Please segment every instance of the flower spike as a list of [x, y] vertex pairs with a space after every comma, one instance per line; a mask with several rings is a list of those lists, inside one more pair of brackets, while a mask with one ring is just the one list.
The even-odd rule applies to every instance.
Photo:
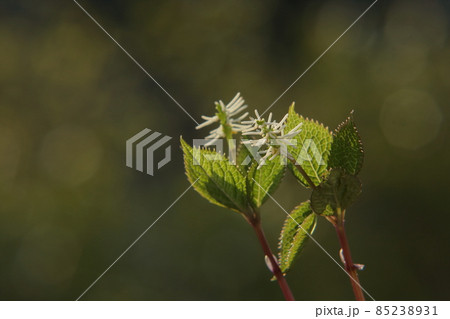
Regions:
[[260, 148], [264, 146], [268, 146], [267, 148], [258, 152], [263, 156], [259, 161], [258, 169], [265, 164], [265, 161], [274, 159], [277, 155], [284, 156], [290, 159], [293, 157], [286, 151], [285, 155], [281, 150], [281, 146], [292, 146], [291, 139], [301, 132], [302, 123], [300, 123], [286, 134], [283, 133], [288, 115], [287, 113], [280, 122], [272, 121], [272, 113], [269, 114], [267, 121], [259, 115], [258, 111], [255, 110], [256, 117], [250, 120], [241, 122], [249, 127], [242, 131], [244, 136], [255, 135], [261, 137], [258, 139], [246, 140], [241, 143], [250, 145], [253, 147]]
[[210, 145], [221, 138], [231, 138], [231, 135], [242, 131], [249, 127], [241, 124], [241, 121], [245, 119], [248, 115], [248, 111], [236, 118], [232, 118], [247, 108], [247, 105], [244, 105], [245, 102], [238, 92], [233, 99], [226, 105], [220, 100], [215, 102], [217, 113], [213, 116], [201, 116], [205, 121], [195, 128], [199, 129], [215, 123], [220, 123], [219, 127], [211, 131], [209, 135], [205, 138], [211, 140], [205, 145]]

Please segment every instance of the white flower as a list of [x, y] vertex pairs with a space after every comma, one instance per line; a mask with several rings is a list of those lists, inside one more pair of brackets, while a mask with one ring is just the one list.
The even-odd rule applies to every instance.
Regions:
[[259, 115], [258, 111], [255, 110], [256, 119], [251, 117], [251, 121], [245, 121], [241, 122], [248, 127], [242, 130], [244, 136], [247, 135], [256, 135], [262, 138], [251, 140], [246, 140], [241, 143], [248, 144], [258, 149], [264, 146], [269, 146], [257, 153], [264, 155], [259, 162], [258, 169], [266, 163], [267, 159], [271, 160], [280, 155], [285, 156], [291, 159], [292, 157], [287, 150], [285, 155], [280, 146], [285, 146], [284, 150], [286, 150], [288, 145], [292, 147], [291, 139], [301, 132], [302, 123], [300, 123], [288, 132], [289, 133], [284, 134], [285, 123], [289, 114], [286, 114], [280, 122], [272, 121], [272, 113], [270, 113], [267, 121]]
[[236, 119], [232, 118], [247, 108], [247, 105], [244, 105], [244, 99], [240, 95], [238, 92], [235, 97], [225, 106], [223, 102], [220, 99], [219, 102], [215, 102], [217, 113], [213, 116], [210, 117], [206, 116], [201, 117], [206, 121], [196, 127], [196, 129], [199, 129], [209, 125], [218, 122], [220, 126], [211, 131], [209, 135], [205, 138], [211, 140], [206, 145], [211, 145], [216, 141], [221, 138], [227, 137], [225, 130], [229, 129], [232, 134], [236, 133], [241, 132], [249, 126], [240, 124], [242, 123], [240, 122], [248, 116], [248, 112], [241, 115]]

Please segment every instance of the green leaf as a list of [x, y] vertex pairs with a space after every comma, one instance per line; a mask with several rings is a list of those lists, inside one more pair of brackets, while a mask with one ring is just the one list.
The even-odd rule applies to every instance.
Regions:
[[[287, 148], [289, 152], [310, 178], [315, 185], [319, 185], [327, 172], [327, 163], [333, 138], [328, 128], [320, 124], [316, 121], [304, 118], [295, 112], [294, 103], [290, 106], [286, 126], [284, 132], [288, 132], [300, 123], [302, 123], [301, 132], [294, 137], [297, 143], [295, 147], [291, 146]], [[289, 166], [296, 178], [306, 187], [310, 187], [308, 183], [295, 166], [289, 163]]]
[[287, 272], [291, 267], [295, 259], [301, 252], [309, 236], [307, 233], [312, 234], [315, 228], [317, 220], [317, 215], [313, 213], [310, 205], [310, 201], [305, 201], [294, 209], [286, 219], [280, 235], [279, 250], [279, 262], [280, 268], [283, 273]]
[[277, 157], [272, 160], [267, 160], [265, 164], [258, 169], [257, 170], [258, 163], [254, 161], [248, 173], [248, 185], [249, 199], [252, 204], [254, 208], [259, 208], [276, 189], [284, 176], [285, 170], [285, 165], [281, 162], [280, 157]]
[[219, 206], [226, 207], [241, 213], [246, 213], [249, 209], [247, 198], [246, 183], [246, 178], [225, 156], [214, 151], [205, 149], [193, 148], [180, 138], [182, 148], [184, 155], [184, 160], [186, 175], [196, 191], [210, 202]]
[[347, 120], [340, 124], [334, 133], [334, 137], [330, 153], [329, 162], [328, 164], [330, 168], [341, 168], [350, 175], [357, 175], [361, 169], [363, 162], [364, 153], [363, 152], [363, 146], [355, 124], [351, 115]]
[[236, 162], [237, 166], [241, 171], [243, 173], [246, 175], [248, 171], [254, 162], [255, 162], [251, 153], [249, 149], [250, 145], [245, 145], [241, 143], [240, 143], [237, 150]]
[[361, 192], [361, 182], [356, 176], [345, 174], [341, 169], [333, 169], [325, 182], [324, 182], [315, 189], [313, 191], [311, 195], [311, 208], [318, 214], [329, 215], [330, 209], [334, 212], [339, 208], [344, 210], [345, 209], [354, 202]]

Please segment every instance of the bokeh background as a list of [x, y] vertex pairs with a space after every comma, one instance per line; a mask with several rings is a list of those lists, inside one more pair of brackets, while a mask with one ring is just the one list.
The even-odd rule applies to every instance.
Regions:
[[[0, 11], [0, 298], [4, 300], [75, 300], [189, 185], [184, 174], [178, 138], [203, 138], [208, 130], [196, 131], [194, 122], [107, 37], [72, 1], [1, 0]], [[450, 299], [449, 202], [450, 147], [449, 143], [450, 61], [449, 1], [429, 0], [380, 0], [272, 109], [277, 119], [282, 117], [293, 100], [301, 114], [319, 120], [333, 129], [353, 110], [365, 145], [365, 164], [361, 175], [364, 191], [358, 202], [348, 210], [347, 230], [355, 262], [366, 264], [360, 282], [378, 300], [441, 300]], [[265, 109], [370, 5], [371, 1], [256, 1], [104, 1], [82, 0], [78, 1], [199, 121], [202, 114], [212, 115], [214, 100], [229, 100], [240, 91], [251, 108]], [[94, 287], [83, 296], [83, 300], [281, 300], [282, 296], [265, 265], [262, 252], [251, 229], [239, 215], [211, 205], [191, 189]], [[311, 241], [287, 277], [297, 300], [353, 300], [348, 277]], [[125, 140], [146, 127], [172, 137], [172, 161], [152, 177], [125, 167]], [[289, 174], [274, 196], [288, 211], [309, 196]], [[262, 216], [265, 230], [274, 250], [285, 213], [269, 200], [263, 207]], [[321, 219], [314, 237], [337, 259], [339, 245], [331, 225]]]

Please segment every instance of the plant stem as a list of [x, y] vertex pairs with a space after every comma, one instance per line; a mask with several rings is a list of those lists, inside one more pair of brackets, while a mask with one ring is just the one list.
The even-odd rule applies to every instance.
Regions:
[[272, 271], [276, 278], [279, 284], [281, 290], [284, 296], [287, 301], [295, 301], [294, 297], [282, 272], [270, 248], [261, 226], [260, 220], [259, 219], [249, 223], [255, 231], [259, 241], [261, 245], [265, 255], [269, 261], [271, 265]]
[[344, 220], [345, 210], [343, 211], [339, 208], [337, 208], [337, 219], [334, 225], [337, 233], [342, 250], [345, 262], [345, 268], [349, 276], [355, 298], [358, 301], [363, 301], [365, 300], [364, 296], [359, 280], [356, 267], [354, 266], [351, 255], [350, 249], [345, 230], [344, 224]]
[[316, 187], [316, 186], [308, 175], [301, 166], [301, 165], [296, 163], [295, 160], [291, 160], [292, 163], [302, 175], [304, 177], [308, 184], [311, 188], [311, 189], [315, 189]]

